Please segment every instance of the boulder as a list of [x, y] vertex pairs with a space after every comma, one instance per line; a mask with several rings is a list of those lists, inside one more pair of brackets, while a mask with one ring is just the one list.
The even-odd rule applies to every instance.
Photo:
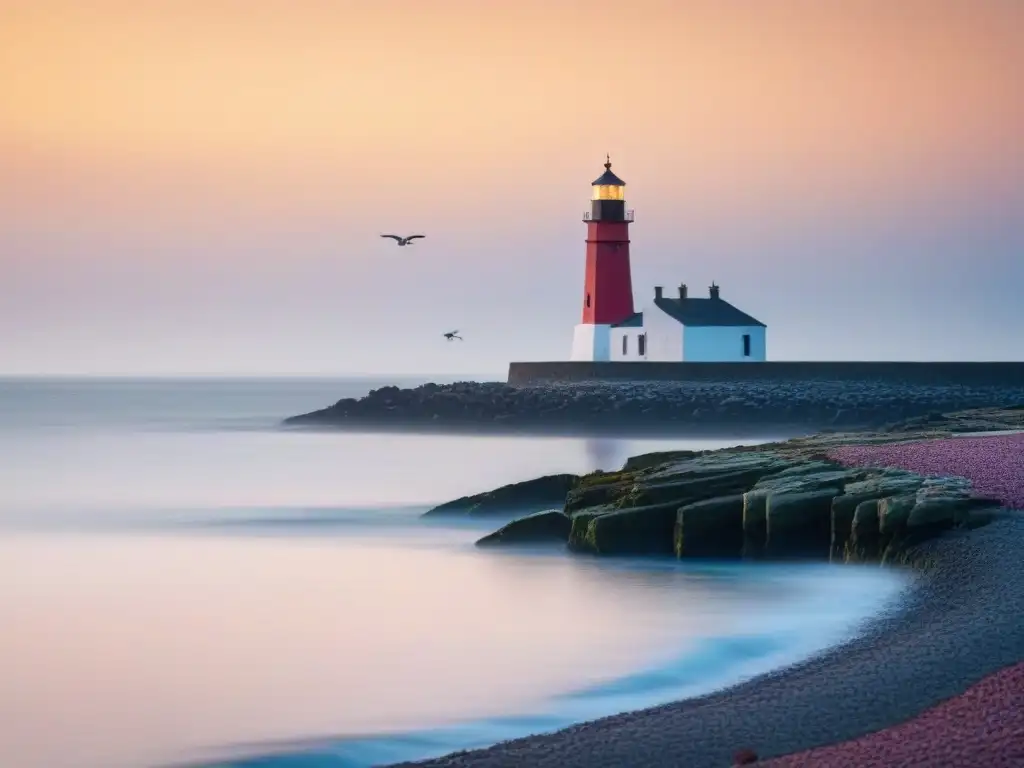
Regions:
[[668, 481], [638, 483], [631, 493], [631, 502], [638, 505], [648, 505], [676, 501], [678, 505], [682, 505], [716, 497], [721, 495], [742, 494], [761, 479], [767, 470], [761, 468], [722, 472], [694, 473], [687, 478]]
[[555, 474], [503, 486], [492, 491], [463, 497], [437, 506], [426, 512], [424, 516], [457, 515], [501, 515], [530, 513], [563, 506], [568, 494], [578, 483], [580, 477], [570, 474]]
[[585, 538], [586, 550], [596, 554], [611, 555], [635, 555], [672, 554], [673, 542], [678, 503], [670, 502], [664, 504], [627, 508], [595, 516], [588, 520]]
[[847, 542], [846, 549], [845, 561], [853, 563], [875, 561], [879, 555], [879, 516], [878, 511], [879, 499], [870, 499], [858, 503], [854, 511], [850, 534]]
[[900, 535], [906, 527], [912, 510], [917, 503], [916, 496], [910, 495], [883, 497], [878, 504], [878, 511], [880, 546], [884, 548], [890, 540]]
[[744, 545], [744, 494], [735, 494], [699, 501], [677, 509], [674, 533], [674, 549], [677, 558], [703, 558], [734, 559], [742, 556]]
[[622, 468], [622, 472], [632, 472], [663, 465], [671, 461], [689, 459], [701, 455], [700, 451], [679, 450], [677, 451], [666, 451], [652, 452], [631, 457], [627, 459]]
[[591, 522], [601, 515], [613, 510], [606, 508], [593, 508], [595, 509], [577, 513], [572, 515], [569, 537], [567, 543], [570, 550], [577, 552], [597, 552], [591, 527]]
[[515, 544], [525, 544], [558, 541], [564, 544], [568, 541], [571, 528], [571, 519], [560, 510], [549, 510], [535, 513], [512, 521], [496, 531], [476, 541], [476, 546], [489, 546]]
[[743, 534], [742, 557], [749, 560], [762, 558], [764, 552], [764, 548], [767, 537], [767, 502], [768, 492], [763, 489], [749, 491], [743, 494], [743, 511], [742, 522]]
[[924, 480], [919, 476], [899, 470], [870, 470], [862, 474], [861, 478], [845, 485], [843, 494], [834, 498], [831, 513], [831, 534], [830, 561], [842, 562], [847, 559], [846, 553], [854, 518], [854, 513], [857, 506], [864, 501], [881, 499], [890, 496], [902, 496], [915, 493]]
[[766, 538], [764, 556], [771, 559], [799, 559], [808, 558], [827, 559], [831, 546], [831, 511], [833, 499], [842, 492], [841, 487], [833, 484], [807, 490], [786, 488], [769, 492], [766, 507]]
[[589, 507], [607, 504], [615, 501], [629, 493], [634, 486], [634, 474], [625, 472], [609, 473], [598, 472], [581, 477], [576, 485], [566, 496], [564, 500], [564, 511], [569, 515]]

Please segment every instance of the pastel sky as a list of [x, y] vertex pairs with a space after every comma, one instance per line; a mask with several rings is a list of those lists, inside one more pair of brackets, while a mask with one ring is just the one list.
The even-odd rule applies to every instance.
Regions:
[[[768, 355], [774, 359], [1024, 359], [1024, 3], [1019, 0], [586, 0], [0, 0], [0, 373], [503, 373], [508, 360], [565, 359], [581, 310], [585, 227], [580, 220], [606, 152], [627, 184], [627, 206], [637, 209], [631, 248], [638, 304], [658, 285], [722, 286], [722, 296], [768, 324]], [[415, 247], [400, 249], [377, 235], [392, 231], [427, 234]], [[446, 345], [441, 333], [460, 328], [467, 341]]]

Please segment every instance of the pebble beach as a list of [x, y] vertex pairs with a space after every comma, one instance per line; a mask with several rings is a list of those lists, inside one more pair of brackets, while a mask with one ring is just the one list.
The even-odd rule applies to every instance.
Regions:
[[610, 717], [556, 732], [510, 741], [492, 747], [404, 765], [428, 768], [493, 768], [518, 766], [599, 768], [603, 766], [727, 768], [742, 749], [758, 754], [759, 764], [777, 766], [1004, 766], [1024, 764], [1024, 621], [1024, 515], [1013, 510], [1024, 509], [1024, 434], [843, 446], [830, 451], [830, 457], [850, 466], [889, 466], [921, 473], [967, 477], [978, 492], [998, 498], [1007, 510], [997, 521], [976, 530], [955, 532], [917, 546], [910, 561], [917, 579], [899, 606], [869, 622], [855, 638], [813, 659], [708, 696]]

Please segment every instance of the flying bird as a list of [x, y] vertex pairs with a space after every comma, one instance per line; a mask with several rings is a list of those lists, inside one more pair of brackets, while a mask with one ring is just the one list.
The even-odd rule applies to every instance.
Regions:
[[464, 339], [458, 335], [458, 330], [442, 334], [447, 341], [451, 341], [455, 339], [462, 340]]
[[413, 244], [412, 241], [419, 238], [424, 238], [426, 235], [414, 235], [403, 237], [392, 234], [382, 234], [381, 237], [394, 239], [400, 247]]

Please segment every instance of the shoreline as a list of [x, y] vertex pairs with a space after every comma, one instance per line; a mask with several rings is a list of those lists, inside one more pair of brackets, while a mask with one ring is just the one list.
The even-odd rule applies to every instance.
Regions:
[[[389, 434], [428, 436], [527, 438], [545, 438], [667, 440], [703, 439], [712, 440], [781, 440], [829, 433], [831, 427], [781, 422], [777, 425], [770, 424], [731, 425], [691, 423], [636, 425], [623, 424], [619, 425], [504, 425], [500, 423], [450, 423], [434, 424], [419, 422], [380, 422], [368, 421], [344, 423], [288, 423], [275, 425], [278, 430], [301, 433], [356, 434], [364, 435]], [[844, 429], [843, 434], [858, 430]], [[870, 427], [864, 426], [863, 431], [868, 432]]]
[[1007, 510], [1004, 516], [981, 528], [949, 534], [913, 547], [908, 564], [918, 576], [900, 603], [867, 622], [857, 636], [814, 657], [713, 694], [579, 724], [563, 730], [508, 741], [483, 749], [454, 753], [440, 758], [391, 764], [390, 768], [495, 768], [513, 765], [564, 768], [634, 765], [724, 768], [739, 749], [753, 749], [762, 760], [855, 739], [912, 719], [990, 675], [1024, 659], [1024, 623], [1017, 619], [1024, 611], [1024, 566], [1019, 555], [1024, 545], [1024, 514]]

